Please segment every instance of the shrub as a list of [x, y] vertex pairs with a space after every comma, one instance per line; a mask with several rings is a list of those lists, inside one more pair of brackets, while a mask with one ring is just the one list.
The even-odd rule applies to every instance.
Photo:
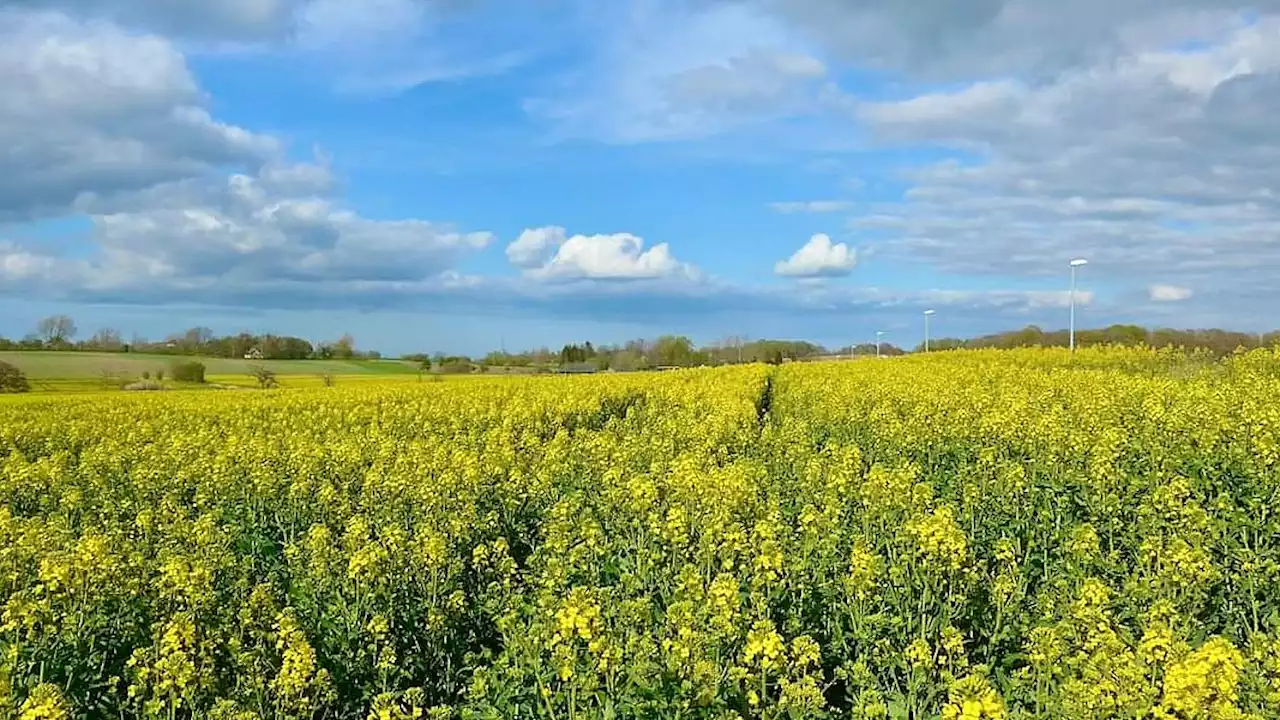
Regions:
[[264, 366], [259, 365], [251, 368], [250, 373], [258, 383], [261, 389], [275, 388], [278, 384], [275, 373], [271, 370]]
[[325, 372], [320, 374], [321, 381], [325, 387], [333, 387], [336, 382], [334, 374], [329, 372]]
[[30, 391], [30, 385], [24, 373], [16, 367], [6, 362], [0, 361], [0, 393], [24, 393]]
[[144, 381], [150, 379], [150, 372], [145, 370], [141, 372], [141, 376]]
[[197, 361], [183, 361], [175, 362], [171, 367], [171, 372], [173, 379], [184, 382], [205, 383], [205, 365]]
[[155, 373], [155, 377], [157, 381], [163, 381], [166, 374], [165, 370], [163, 369], [158, 369]]
[[459, 357], [444, 358], [441, 362], [436, 364], [436, 369], [439, 373], [446, 374], [468, 374], [473, 372], [474, 366], [468, 359]]

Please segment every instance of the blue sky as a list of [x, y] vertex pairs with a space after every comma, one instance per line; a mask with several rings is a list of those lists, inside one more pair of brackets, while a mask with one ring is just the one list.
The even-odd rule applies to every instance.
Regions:
[[1086, 256], [1078, 298], [1081, 322], [1270, 329], [1277, 294], [1270, 273], [1280, 250], [1280, 2], [1090, 0], [1057, 6], [1033, 0], [901, 3], [888, 0], [374, 0], [215, 0], [189, 5], [157, 0], [0, 0], [0, 142], [7, 171], [0, 179], [0, 335], [22, 336], [46, 313], [67, 312], [86, 335], [103, 326], [155, 338], [199, 324], [220, 332], [275, 331], [321, 340], [352, 332], [361, 346], [391, 352], [468, 352], [684, 332], [706, 343], [728, 335], [805, 338], [835, 346], [867, 340], [879, 329], [904, 345], [918, 342], [924, 309], [936, 309], [935, 335], [968, 335], [1030, 324], [1062, 328], [1067, 318], [1067, 261]]

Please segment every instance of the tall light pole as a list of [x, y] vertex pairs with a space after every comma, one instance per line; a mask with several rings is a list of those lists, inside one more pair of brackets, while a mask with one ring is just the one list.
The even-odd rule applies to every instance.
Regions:
[[930, 334], [929, 329], [931, 316], [935, 314], [935, 310], [929, 309], [924, 311], [924, 351], [929, 353], [930, 343]]
[[885, 332], [880, 331], [876, 331], [876, 354], [877, 358], [881, 358], [881, 339], [884, 333]]
[[1071, 282], [1070, 293], [1070, 321], [1069, 340], [1070, 352], [1074, 354], [1075, 344], [1075, 302], [1076, 280], [1076, 269], [1088, 264], [1086, 259], [1074, 259], [1070, 261]]

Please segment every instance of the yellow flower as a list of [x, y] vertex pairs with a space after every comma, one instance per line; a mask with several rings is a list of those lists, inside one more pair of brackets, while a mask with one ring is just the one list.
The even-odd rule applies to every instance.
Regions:
[[35, 687], [19, 709], [18, 720], [68, 720], [71, 716], [69, 709], [58, 687], [50, 683], [43, 683]]
[[936, 564], [940, 569], [953, 571], [959, 569], [965, 562], [968, 552], [968, 541], [963, 531], [955, 521], [953, 512], [949, 506], [941, 506], [929, 514], [911, 521], [906, 528], [908, 533], [916, 542], [919, 552], [928, 560]]
[[743, 663], [748, 666], [755, 666], [766, 671], [777, 668], [784, 656], [785, 646], [781, 636], [774, 629], [772, 623], [766, 620], [761, 620], [754, 624], [748, 634], [746, 644], [743, 651]]
[[985, 677], [975, 674], [970, 674], [953, 683], [949, 689], [947, 702], [942, 706], [941, 717], [945, 720], [1001, 720], [1006, 717], [1006, 710], [1003, 702], [998, 693], [991, 686]]
[[1164, 676], [1163, 693], [1159, 709], [1170, 717], [1189, 718], [1231, 718], [1242, 717], [1236, 705], [1237, 687], [1244, 662], [1242, 654], [1229, 642], [1222, 638], [1213, 638], [1185, 658], [1170, 665]]
[[928, 670], [932, 668], [934, 660], [932, 651], [929, 645], [925, 640], [918, 638], [907, 646], [904, 653], [910, 667], [914, 669], [923, 670]]

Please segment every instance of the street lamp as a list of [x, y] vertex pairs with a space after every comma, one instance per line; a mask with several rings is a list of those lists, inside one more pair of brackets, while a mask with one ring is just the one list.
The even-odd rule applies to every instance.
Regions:
[[935, 314], [935, 310], [929, 309], [924, 311], [924, 325], [925, 329], [924, 340], [924, 351], [929, 353], [930, 341], [930, 334], [929, 329], [930, 317]]
[[1070, 352], [1074, 353], [1075, 345], [1075, 301], [1076, 279], [1076, 272], [1077, 268], [1087, 265], [1088, 261], [1085, 259], [1074, 259], [1070, 261], [1071, 282], [1070, 293], [1070, 321], [1069, 340]]
[[881, 331], [876, 331], [876, 354], [877, 358], [881, 358], [881, 339], [884, 334], [885, 333]]

